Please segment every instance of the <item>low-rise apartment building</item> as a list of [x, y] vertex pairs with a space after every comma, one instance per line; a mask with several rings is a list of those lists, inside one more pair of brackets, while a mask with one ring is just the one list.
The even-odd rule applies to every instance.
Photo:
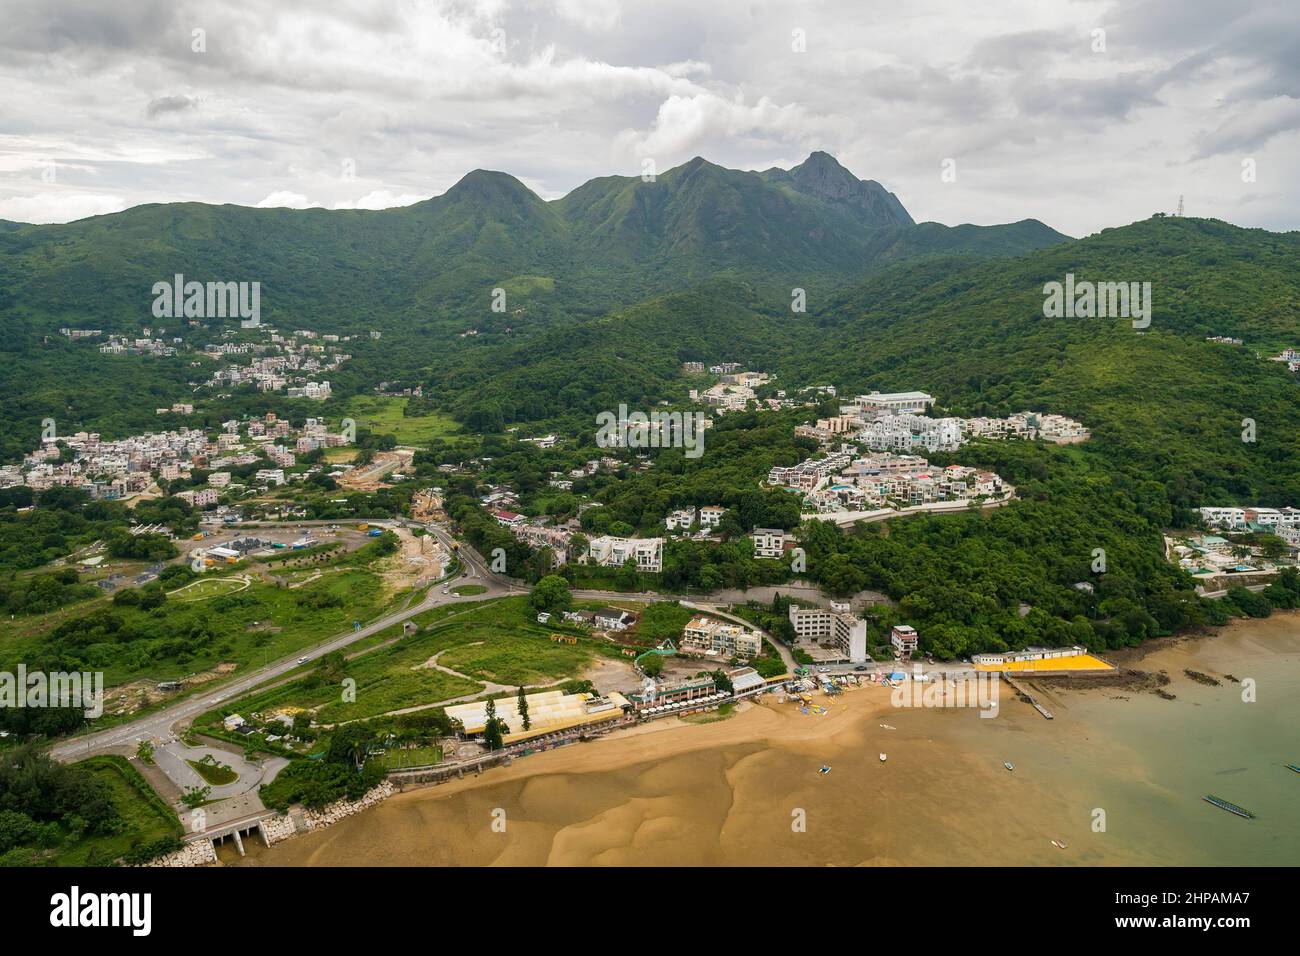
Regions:
[[833, 644], [845, 660], [855, 664], [867, 660], [866, 637], [866, 622], [851, 613], [847, 605], [835, 604], [831, 609], [802, 607], [791, 604], [788, 613], [789, 619], [799, 640], [819, 645]]
[[685, 627], [682, 634], [682, 646], [684, 651], [703, 654], [732, 656], [750, 658], [758, 656], [762, 648], [762, 635], [736, 624], [699, 615], [693, 618]]
[[584, 563], [592, 563], [605, 567], [621, 567], [630, 559], [635, 560], [636, 570], [641, 572], [658, 573], [662, 571], [663, 538], [626, 538], [607, 535], [593, 538], [589, 542], [589, 550], [584, 559]]
[[891, 644], [899, 653], [903, 657], [910, 657], [918, 648], [919, 636], [914, 627], [904, 624], [894, 625], [891, 634]]
[[761, 558], [778, 559], [782, 557], [786, 540], [786, 532], [781, 529], [767, 529], [755, 528], [752, 533], [752, 537], [754, 545], [754, 557]]

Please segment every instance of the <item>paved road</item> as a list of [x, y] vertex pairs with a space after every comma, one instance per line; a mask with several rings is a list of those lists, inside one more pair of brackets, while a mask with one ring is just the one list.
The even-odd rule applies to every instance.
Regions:
[[[287, 674], [299, 666], [299, 657], [312, 661], [438, 606], [492, 599], [510, 594], [510, 588], [499, 583], [497, 577], [487, 573], [479, 556], [462, 546], [460, 556], [465, 567], [460, 577], [447, 583], [450, 587], [471, 582], [488, 588], [484, 594], [469, 596], [458, 596], [449, 592], [444, 594], [442, 586], [435, 586], [421, 603], [378, 619], [355, 630], [349, 630], [311, 649], [246, 673], [231, 682], [199, 693], [133, 721], [59, 742], [50, 748], [50, 754], [58, 760], [72, 760], [122, 747], [134, 747], [140, 740], [169, 737], [175, 724], [190, 720], [233, 697], [237, 697], [271, 679]], [[449, 546], [452, 538], [440, 529], [429, 528], [439, 539]]]
[[593, 590], [573, 590], [572, 596], [581, 600], [596, 600], [607, 601], [630, 600], [638, 601], [649, 600], [677, 601], [687, 605], [705, 609], [710, 613], [759, 632], [768, 643], [778, 652], [786, 666], [788, 673], [793, 674], [797, 665], [790, 648], [750, 621], [719, 609], [717, 605], [734, 603], [725, 597], [729, 592], [719, 592], [703, 595], [675, 595], [652, 592], [616, 592]]
[[[176, 725], [187, 722], [227, 700], [242, 695], [268, 681], [288, 674], [300, 666], [299, 657], [312, 661], [433, 608], [443, 605], [487, 600], [527, 592], [527, 588], [519, 582], [492, 572], [481, 555], [462, 542], [456, 552], [463, 569], [459, 577], [440, 586], [434, 586], [423, 602], [338, 635], [312, 649], [242, 674], [232, 681], [197, 694], [135, 720], [59, 742], [49, 749], [53, 758], [66, 761], [125, 747], [131, 748], [144, 739], [170, 738]], [[666, 595], [653, 592], [614, 592], [579, 590], [573, 596], [586, 600], [679, 600], [699, 605], [735, 602], [735, 591], [707, 595]], [[444, 528], [405, 519], [370, 521], [376, 525], [424, 528], [450, 551], [457, 542]], [[769, 635], [763, 634], [781, 656], [791, 673], [796, 665], [789, 648]], [[450, 593], [450, 588], [467, 583], [479, 584], [487, 589], [480, 595], [460, 596]], [[718, 615], [752, 627], [750, 623], [717, 610]], [[299, 521], [282, 523], [288, 525], [338, 523]]]
[[210, 755], [217, 761], [230, 767], [240, 776], [230, 784], [212, 785], [209, 798], [214, 801], [257, 789], [264, 780], [272, 779], [288, 762], [287, 758], [271, 757], [261, 766], [253, 764], [241, 755], [210, 746], [191, 748], [178, 741], [172, 741], [154, 750], [155, 763], [180, 791], [207, 785], [200, 775], [188, 764], [188, 760], [201, 761], [204, 756]]

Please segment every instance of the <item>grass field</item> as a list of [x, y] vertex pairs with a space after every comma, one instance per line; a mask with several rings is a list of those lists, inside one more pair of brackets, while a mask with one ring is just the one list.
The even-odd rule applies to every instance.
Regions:
[[423, 444], [437, 437], [446, 437], [460, 432], [460, 426], [450, 416], [435, 414], [408, 417], [403, 414], [408, 399], [397, 397], [369, 396], [356, 396], [347, 403], [347, 415], [355, 420], [358, 426], [380, 433], [394, 435], [400, 444]]
[[466, 584], [468, 585], [459, 585], [450, 589], [452, 593], [462, 596], [474, 596], [482, 594], [486, 592], [487, 588], [482, 585]]
[[428, 766], [442, 761], [442, 748], [434, 745], [409, 748], [399, 748], [389, 750], [383, 754], [371, 756], [367, 762], [381, 767], [387, 771], [405, 768]]
[[243, 589], [246, 585], [244, 581], [233, 578], [203, 578], [185, 585], [174, 591], [168, 592], [169, 599], [185, 602], [203, 600]]
[[[536, 686], [578, 676], [594, 658], [598, 650], [589, 642], [570, 645], [550, 641], [553, 631], [536, 624], [526, 597], [493, 600], [480, 605], [440, 607], [413, 618], [423, 629], [411, 638], [397, 638], [401, 629], [393, 628], [362, 643], [363, 653], [346, 661], [344, 675], [355, 682], [355, 700], [345, 701], [338, 682], [324, 683], [313, 672], [299, 680], [226, 703], [200, 718], [198, 724], [213, 724], [228, 713], [262, 711], [283, 705], [315, 709], [317, 723], [330, 724], [365, 718], [483, 692], [484, 682]], [[438, 664], [465, 676], [460, 678], [430, 665], [436, 654]]]
[[[219, 664], [234, 664], [236, 672], [248, 666], [260, 666], [313, 645], [350, 627], [354, 620], [371, 620], [392, 604], [379, 575], [365, 568], [353, 568], [326, 575], [297, 589], [287, 589], [257, 582], [240, 591], [194, 600], [171, 596], [161, 608], [151, 610], [106, 604], [78, 624], [77, 640], [67, 645], [73, 669], [102, 671], [107, 689], [140, 680], [168, 681], [209, 670]], [[13, 670], [17, 661], [34, 659], [59, 640], [47, 628], [12, 629], [0, 642], [0, 670]], [[112, 722], [121, 706], [118, 694], [109, 689], [101, 726]], [[219, 582], [203, 582], [205, 592]]]

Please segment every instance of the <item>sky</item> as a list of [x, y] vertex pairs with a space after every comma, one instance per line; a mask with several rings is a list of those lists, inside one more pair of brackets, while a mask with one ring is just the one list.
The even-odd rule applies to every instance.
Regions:
[[1186, 214], [1275, 230], [1300, 229], [1300, 4], [1294, 0], [832, 0], [799, 3], [758, 0], [273, 0], [0, 0], [0, 220], [64, 222], [151, 202], [192, 201], [260, 206], [386, 208], [439, 195], [475, 167], [509, 172], [550, 200], [597, 176], [667, 170], [696, 156], [737, 169], [789, 168], [818, 148], [896, 193], [917, 221], [989, 224], [1035, 218], [1076, 237], [1176, 209], [1182, 195]]

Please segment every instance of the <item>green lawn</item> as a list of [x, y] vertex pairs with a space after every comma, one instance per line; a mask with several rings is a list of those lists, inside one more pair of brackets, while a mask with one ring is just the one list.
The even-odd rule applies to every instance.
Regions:
[[391, 749], [382, 754], [372, 756], [368, 759], [368, 763], [376, 765], [387, 771], [405, 768], [428, 766], [442, 761], [442, 748], [435, 745]]
[[[377, 574], [364, 569], [352, 569], [325, 576], [300, 588], [286, 589], [256, 582], [241, 591], [192, 601], [169, 598], [161, 608], [150, 610], [107, 604], [76, 625], [76, 634], [59, 639], [56, 633], [14, 636], [0, 644], [0, 667], [36, 657], [52, 643], [65, 647], [73, 669], [102, 670], [107, 688], [137, 679], [176, 680], [227, 661], [242, 666], [265, 664], [345, 630], [355, 620], [370, 620], [384, 609], [382, 582]], [[108, 692], [110, 713], [114, 695]]]
[[198, 601], [241, 590], [245, 585], [243, 581], [233, 578], [209, 578], [205, 577], [195, 581], [176, 590], [168, 593], [169, 599], [181, 602]]
[[451, 588], [451, 592], [457, 595], [464, 596], [474, 596], [486, 593], [487, 589], [484, 585], [467, 584], [457, 586]]
[[[346, 662], [344, 675], [355, 682], [355, 701], [345, 701], [339, 680], [322, 681], [315, 667], [301, 679], [229, 702], [199, 718], [195, 725], [211, 725], [230, 713], [249, 713], [286, 705], [316, 709], [317, 723], [328, 724], [373, 717], [399, 709], [417, 707], [483, 691], [483, 682], [535, 686], [578, 676], [598, 652], [591, 642], [580, 641], [576, 646], [550, 641], [551, 630], [537, 624], [525, 596], [465, 606], [445, 606], [420, 614], [414, 620], [424, 629], [412, 637], [401, 639], [399, 627], [363, 641], [364, 652]], [[466, 680], [427, 665], [436, 654], [439, 664], [472, 679]]]
[[547, 638], [499, 632], [494, 629], [486, 629], [472, 636], [472, 642], [449, 650], [438, 659], [440, 664], [478, 679], [508, 685], [532, 685], [549, 683], [578, 675], [593, 657], [592, 652], [580, 644], [574, 645], [552, 642]]
[[355, 420], [358, 426], [380, 433], [394, 435], [400, 444], [425, 444], [434, 438], [447, 437], [460, 432], [460, 425], [449, 416], [435, 413], [408, 417], [403, 414], [407, 402], [407, 398], [375, 396], [355, 396], [346, 405], [346, 414]]

